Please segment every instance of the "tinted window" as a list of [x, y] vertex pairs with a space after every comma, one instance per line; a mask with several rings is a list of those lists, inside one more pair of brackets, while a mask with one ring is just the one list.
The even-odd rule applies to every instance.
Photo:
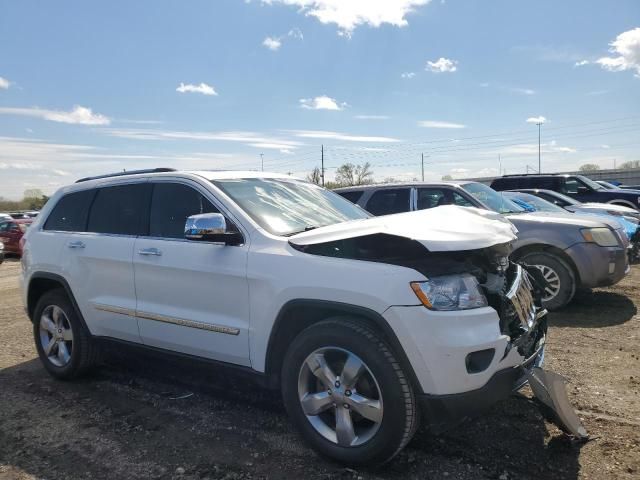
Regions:
[[336, 192], [344, 198], [348, 200], [353, 203], [357, 203], [358, 201], [362, 196], [364, 192], [362, 191], [347, 191], [343, 192]]
[[563, 194], [564, 193], [571, 194], [577, 194], [578, 192], [578, 186], [582, 186], [575, 177], [571, 177], [567, 178], [562, 189]]
[[90, 205], [96, 190], [86, 190], [68, 194], [60, 199], [49, 216], [44, 226], [45, 230], [84, 232], [86, 228]]
[[187, 217], [198, 214], [207, 213], [218, 213], [218, 210], [210, 202], [194, 189], [185, 185], [170, 183], [159, 183], [154, 185], [151, 203], [149, 230], [149, 235], [153, 237], [170, 238], [184, 238], [184, 228]]
[[509, 189], [513, 189], [517, 188], [517, 182], [518, 184], [517, 178], [513, 177], [501, 177], [503, 178], [498, 178], [494, 180], [491, 184], [491, 188], [498, 191]]
[[367, 210], [374, 215], [384, 215], [409, 211], [409, 205], [410, 189], [406, 188], [401, 189], [386, 189], [377, 191], [372, 195], [367, 204]]
[[443, 205], [446, 205], [451, 203], [448, 199], [447, 195], [443, 189], [429, 188], [418, 188], [417, 207], [418, 210], [427, 209]]
[[150, 185], [146, 184], [133, 184], [98, 189], [90, 212], [87, 231], [98, 233], [129, 235], [138, 235], [142, 230], [142, 220], [145, 216], [148, 202], [148, 193]]
[[4, 223], [0, 223], [0, 232], [5, 232], [9, 230], [10, 229], [10, 225], [12, 225], [12, 223], [10, 222], [2, 222]]

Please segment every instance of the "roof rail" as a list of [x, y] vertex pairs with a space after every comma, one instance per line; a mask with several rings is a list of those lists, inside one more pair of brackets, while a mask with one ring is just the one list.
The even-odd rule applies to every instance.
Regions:
[[114, 177], [125, 176], [139, 174], [157, 173], [168, 172], [173, 172], [177, 170], [173, 168], [162, 168], [146, 169], [125, 171], [95, 176], [81, 178], [74, 183], [79, 183], [92, 180]]
[[524, 174], [504, 174], [503, 177], [515, 177], [534, 176], [558, 176], [558, 174], [552, 173], [528, 173]]

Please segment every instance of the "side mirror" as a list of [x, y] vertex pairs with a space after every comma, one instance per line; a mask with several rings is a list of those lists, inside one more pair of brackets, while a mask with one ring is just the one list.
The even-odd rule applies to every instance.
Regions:
[[228, 231], [225, 217], [219, 213], [206, 213], [204, 214], [192, 215], [187, 218], [185, 225], [185, 239], [191, 240], [223, 243], [227, 245], [238, 245], [242, 243], [242, 235], [237, 232]]

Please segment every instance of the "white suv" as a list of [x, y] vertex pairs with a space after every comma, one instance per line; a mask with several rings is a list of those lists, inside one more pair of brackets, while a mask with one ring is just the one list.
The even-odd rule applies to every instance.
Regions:
[[452, 206], [375, 218], [338, 195], [317, 186], [282, 175], [251, 172], [185, 172], [157, 169], [83, 179], [60, 190], [51, 198], [26, 235], [23, 258], [24, 299], [41, 361], [54, 378], [69, 379], [86, 372], [95, 362], [101, 341], [116, 341], [238, 366], [254, 373], [269, 386], [280, 389], [289, 415], [305, 439], [321, 453], [351, 465], [388, 462], [413, 436], [420, 420], [438, 430], [487, 407], [525, 384], [527, 371], [542, 362], [546, 323], [527, 269], [508, 261], [509, 245], [515, 238], [513, 225], [488, 211]]

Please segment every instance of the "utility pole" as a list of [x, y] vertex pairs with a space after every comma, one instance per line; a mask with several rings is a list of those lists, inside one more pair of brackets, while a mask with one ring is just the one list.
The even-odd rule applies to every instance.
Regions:
[[325, 172], [324, 165], [324, 152], [323, 143], [321, 146], [321, 181], [323, 188], [325, 184], [324, 173]]
[[502, 171], [501, 156], [502, 155], [498, 154], [499, 167], [498, 176], [502, 176]]
[[264, 154], [262, 153], [260, 153], [261, 161], [261, 170], [264, 171], [264, 163], [263, 158]]
[[614, 167], [614, 171], [617, 167], [616, 166], [616, 160], [614, 157], [613, 161]]
[[422, 176], [422, 180], [424, 183], [424, 153], [421, 154], [421, 158]]
[[541, 128], [542, 122], [535, 123], [538, 127], [538, 149], [539, 153], [538, 158], [538, 173], [541, 173]]

